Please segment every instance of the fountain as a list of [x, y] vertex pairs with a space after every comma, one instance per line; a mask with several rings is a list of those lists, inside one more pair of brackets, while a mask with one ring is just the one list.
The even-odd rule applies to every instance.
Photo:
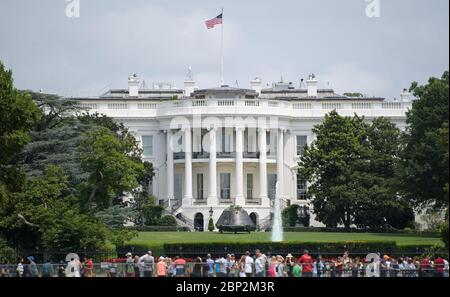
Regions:
[[276, 186], [276, 190], [274, 202], [274, 213], [272, 225], [272, 242], [279, 242], [283, 241], [283, 228], [282, 224], [281, 205], [281, 198], [279, 195], [279, 184], [277, 181]]

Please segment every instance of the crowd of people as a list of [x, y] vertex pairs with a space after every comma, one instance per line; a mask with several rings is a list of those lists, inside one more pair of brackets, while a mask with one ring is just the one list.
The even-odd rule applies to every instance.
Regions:
[[4, 262], [0, 267], [0, 277], [92, 277], [96, 276], [121, 277], [449, 277], [449, 264], [447, 260], [441, 257], [400, 257], [396, 258], [386, 255], [372, 258], [369, 262], [364, 258], [355, 257], [351, 258], [346, 251], [341, 257], [332, 258], [312, 257], [306, 249], [300, 257], [295, 257], [290, 253], [284, 257], [280, 255], [273, 255], [256, 250], [253, 255], [248, 251], [239, 257], [232, 254], [214, 257], [210, 254], [192, 259], [188, 259], [181, 257], [154, 257], [151, 251], [142, 256], [127, 253], [125, 259], [119, 259], [95, 265], [92, 259], [86, 258], [82, 261], [77, 257], [73, 257], [67, 262], [62, 261], [55, 265], [49, 258], [41, 264], [37, 265], [33, 256], [19, 260], [17, 264], [11, 264]]

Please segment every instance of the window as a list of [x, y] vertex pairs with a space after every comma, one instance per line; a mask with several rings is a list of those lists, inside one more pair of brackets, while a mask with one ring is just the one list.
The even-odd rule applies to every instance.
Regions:
[[276, 133], [272, 133], [268, 131], [266, 137], [266, 144], [268, 148], [268, 152], [270, 156], [276, 156], [277, 152], [277, 135]]
[[301, 156], [303, 153], [304, 147], [306, 146], [307, 142], [307, 136], [297, 135], [296, 138], [296, 151], [298, 156]]
[[201, 174], [197, 174], [197, 198], [198, 200], [202, 200], [204, 199], [203, 184], [203, 174], [199, 173]]
[[306, 200], [307, 198], [307, 184], [305, 179], [298, 173], [297, 174], [297, 200]]
[[153, 136], [142, 136], [143, 153], [144, 157], [152, 157], [153, 155]]
[[231, 178], [231, 174], [229, 173], [221, 173], [220, 176], [220, 198], [223, 199], [231, 199], [230, 190], [231, 182], [230, 184]]
[[257, 130], [253, 128], [249, 128], [244, 131], [244, 151], [247, 152], [252, 153], [257, 151]]
[[247, 199], [253, 199], [253, 174], [247, 174]]
[[181, 174], [175, 174], [174, 177], [174, 198], [180, 200], [182, 199], [182, 191], [183, 179], [183, 175]]
[[268, 174], [268, 195], [270, 199], [275, 199], [276, 193], [276, 189], [277, 175], [275, 174]]
[[228, 153], [232, 151], [231, 146], [231, 142], [232, 130], [228, 128], [222, 128], [220, 132], [221, 136], [221, 152], [224, 153]]

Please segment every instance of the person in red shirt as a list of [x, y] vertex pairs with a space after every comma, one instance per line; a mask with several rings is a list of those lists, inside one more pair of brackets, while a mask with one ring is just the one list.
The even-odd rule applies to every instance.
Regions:
[[312, 267], [313, 262], [312, 258], [309, 254], [308, 250], [304, 250], [304, 254], [299, 258], [299, 262], [302, 266], [303, 267], [302, 272], [302, 277], [312, 277], [313, 265]]
[[443, 277], [444, 275], [444, 270], [445, 262], [443, 258], [439, 257], [435, 259], [434, 263], [435, 273], [436, 277]]
[[420, 263], [419, 276], [422, 277], [426, 277], [430, 276], [431, 262], [429, 258], [427, 257], [425, 257]]

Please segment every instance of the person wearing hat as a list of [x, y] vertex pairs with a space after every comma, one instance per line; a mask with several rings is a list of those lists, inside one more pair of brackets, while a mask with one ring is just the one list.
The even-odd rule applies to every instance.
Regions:
[[157, 273], [157, 277], [166, 277], [167, 275], [167, 265], [166, 260], [162, 255], [161, 257], [160, 255], [159, 260], [156, 266]]
[[295, 262], [293, 260], [293, 256], [290, 252], [286, 257], [286, 269], [288, 277], [293, 277], [293, 268], [295, 264]]
[[128, 277], [135, 277], [134, 260], [131, 252], [128, 252], [126, 255], [126, 263], [125, 276]]

